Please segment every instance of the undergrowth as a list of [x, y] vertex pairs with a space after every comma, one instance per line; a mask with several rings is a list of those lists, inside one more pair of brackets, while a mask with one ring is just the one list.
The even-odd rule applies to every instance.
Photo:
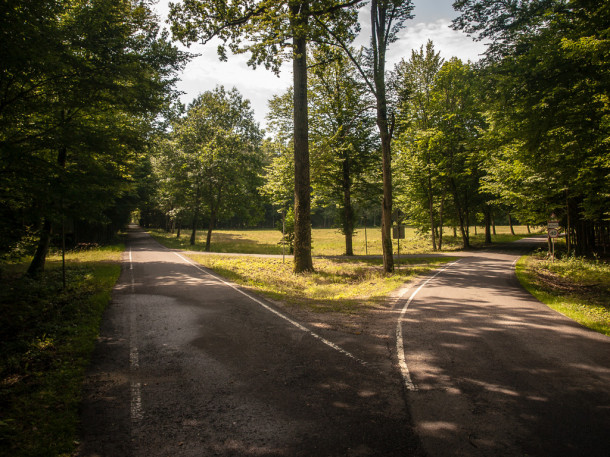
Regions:
[[0, 429], [0, 455], [15, 456], [69, 456], [77, 444], [78, 410], [84, 373], [97, 337], [102, 314], [110, 299], [111, 290], [117, 279], [120, 271], [119, 257], [122, 247], [116, 246], [111, 248], [90, 250], [84, 253], [70, 253], [67, 257], [66, 280], [67, 287], [63, 290], [61, 264], [56, 255], [49, 258], [44, 276], [36, 281], [24, 275], [26, 263], [14, 263], [4, 266], [0, 290]]
[[552, 261], [539, 254], [522, 257], [517, 265], [517, 276], [526, 289], [539, 300], [552, 308], [591, 329], [610, 336], [610, 265], [602, 260], [571, 257], [567, 257]]

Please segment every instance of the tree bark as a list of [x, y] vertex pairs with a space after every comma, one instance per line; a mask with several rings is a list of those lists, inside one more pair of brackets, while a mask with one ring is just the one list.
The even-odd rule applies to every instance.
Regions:
[[392, 220], [392, 187], [391, 164], [391, 132], [388, 124], [386, 86], [385, 82], [386, 34], [386, 26], [385, 17], [379, 17], [385, 14], [385, 6], [377, 4], [377, 0], [372, 0], [371, 7], [372, 47], [374, 61], [373, 66], [373, 73], [376, 96], [376, 110], [377, 114], [376, 121], [380, 134], [382, 150], [382, 173], [383, 185], [382, 218], [381, 224], [382, 238], [383, 266], [386, 273], [392, 273], [394, 268], [391, 232]]
[[308, 2], [301, 2], [290, 5], [293, 15], [291, 26], [294, 34], [293, 63], [294, 107], [294, 151], [295, 173], [295, 195], [294, 250], [294, 273], [313, 271], [313, 265], [311, 253], [311, 219], [310, 208], [311, 204], [309, 151], [308, 136], [307, 78], [307, 64], [306, 47], [307, 41], [305, 36], [308, 20]]
[[350, 168], [349, 157], [345, 157], [343, 161], [343, 187], [344, 209], [344, 224], [345, 246], [345, 255], [349, 256], [353, 256], [353, 239], [354, 221], [353, 210], [351, 202], [351, 191]]
[[[50, 244], [52, 225], [51, 217], [45, 216], [43, 222], [39, 242], [32, 261], [29, 266], [26, 275], [36, 278], [41, 276], [44, 271], [47, 256]], [[67, 161], [67, 148], [63, 146], [58, 150], [57, 163], [62, 173]], [[62, 111], [61, 117], [63, 123], [65, 116], [65, 111]], [[55, 180], [57, 184], [61, 184], [61, 178], [56, 178]], [[63, 213], [63, 206], [61, 210]]]
[[484, 209], [485, 231], [485, 242], [486, 244], [490, 244], [492, 243], [491, 234], [491, 211], [489, 207], [485, 207]]
[[428, 170], [428, 183], [427, 181], [428, 189], [428, 193], [429, 215], [431, 227], [431, 232], [433, 251], [437, 251], [437, 247], [435, 234], [434, 213], [433, 202], [432, 187], [431, 178]]
[[510, 213], [508, 213], [508, 217], [510, 229], [511, 234], [514, 236], [515, 234], [513, 224], [512, 218]]
[[43, 222], [40, 236], [36, 251], [27, 271], [27, 275], [33, 278], [37, 278], [41, 276], [44, 271], [46, 257], [49, 249], [52, 225], [50, 219], [45, 218]]

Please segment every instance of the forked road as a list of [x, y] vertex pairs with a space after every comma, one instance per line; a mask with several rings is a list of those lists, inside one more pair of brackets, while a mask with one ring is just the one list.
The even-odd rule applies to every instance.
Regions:
[[410, 426], [400, 375], [392, 369], [387, 347], [373, 344], [347, 352], [343, 346], [350, 347], [350, 338], [332, 342], [308, 330], [256, 297], [247, 295], [192, 263], [180, 254], [163, 248], [142, 231], [133, 230], [130, 234], [122, 275], [102, 325], [101, 337], [87, 381], [83, 406], [83, 434], [80, 455], [110, 457], [147, 456], [400, 456], [418, 454], [417, 442]]
[[514, 273], [514, 264], [518, 255], [483, 252], [472, 254], [447, 267], [430, 280], [411, 298], [416, 289], [406, 291], [401, 306], [406, 308], [399, 328], [402, 335], [406, 366], [402, 366], [409, 392], [408, 396], [413, 422], [426, 451], [433, 456], [453, 455], [494, 456], [537, 455], [560, 456], [607, 456], [610, 448], [610, 338], [586, 329], [539, 303], [520, 287]]
[[410, 288], [381, 319], [388, 333], [376, 331], [355, 335], [301, 324], [259, 298], [246, 293], [197, 266], [178, 253], [164, 249], [144, 233], [135, 229], [130, 235], [122, 276], [106, 315], [83, 401], [83, 439], [80, 456], [393, 456], [430, 455], [607, 455], [610, 425], [610, 339], [584, 329], [538, 303], [519, 287], [513, 274], [514, 254], [472, 253]]

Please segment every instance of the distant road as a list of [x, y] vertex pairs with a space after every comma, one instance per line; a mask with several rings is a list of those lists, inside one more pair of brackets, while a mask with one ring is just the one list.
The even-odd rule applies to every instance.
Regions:
[[514, 267], [518, 254], [478, 252], [469, 254], [431, 279], [412, 297], [415, 287], [406, 292], [398, 306], [402, 311], [408, 303], [398, 330], [402, 335], [406, 366], [406, 382], [410, 390], [408, 398], [416, 431], [429, 455], [505, 456], [530, 455], [566, 456], [608, 456], [610, 451], [610, 338], [587, 329], [538, 302], [520, 286], [514, 274]]

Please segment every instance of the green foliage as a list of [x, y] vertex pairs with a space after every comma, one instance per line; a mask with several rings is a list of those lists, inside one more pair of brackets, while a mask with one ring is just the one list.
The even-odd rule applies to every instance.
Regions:
[[3, 70], [0, 76], [0, 209], [0, 250], [9, 249], [27, 230], [41, 227], [41, 219], [58, 226], [63, 218], [90, 223], [121, 225], [135, 203], [133, 175], [139, 155], [143, 153], [151, 131], [158, 127], [159, 116], [174, 100], [175, 72], [183, 66], [186, 57], [169, 43], [166, 34], [160, 32], [149, 6], [128, 1], [97, 0], [92, 2], [26, 2], [27, 6], [12, 2], [4, 2], [1, 11], [4, 32], [0, 34]]
[[610, 107], [607, 90], [610, 72], [608, 25], [610, 8], [606, 2], [545, 0], [513, 3], [489, 1], [456, 2], [457, 7], [463, 12], [455, 26], [492, 41], [487, 62], [490, 131], [487, 136], [491, 150], [496, 152], [486, 165], [489, 176], [484, 186], [503, 204], [515, 208], [526, 221], [545, 221], [553, 211], [560, 217], [564, 227], [570, 226], [568, 240], [582, 253], [601, 249], [589, 232], [602, 232], [610, 214], [610, 168], [608, 150]]
[[260, 210], [260, 201], [257, 190], [261, 184], [260, 174], [263, 160], [261, 149], [262, 134], [256, 122], [249, 102], [235, 88], [229, 91], [220, 86], [199, 96], [189, 107], [185, 117], [176, 121], [169, 139], [161, 143], [156, 161], [156, 173], [162, 184], [159, 188], [158, 203], [162, 212], [170, 217], [181, 217], [185, 211], [192, 215], [192, 227], [197, 228], [199, 214], [205, 212], [209, 221], [209, 230], [214, 229], [216, 221], [221, 218], [228, 219], [238, 211], [243, 220], [256, 221]]
[[396, 85], [400, 96], [397, 171], [396, 183], [401, 193], [398, 199], [400, 205], [413, 223], [417, 224], [423, 231], [430, 231], [433, 249], [442, 247], [442, 225], [451, 223], [461, 228], [464, 247], [469, 247], [470, 235], [468, 228], [475, 221], [474, 215], [484, 201], [480, 193], [481, 164], [483, 160], [479, 140], [484, 125], [476, 85], [479, 80], [473, 66], [454, 58], [444, 63], [429, 40], [424, 53], [423, 45], [419, 51], [413, 51], [410, 61], [402, 61], [396, 68]]
[[2, 312], [0, 322], [0, 454], [13, 456], [54, 455], [70, 455], [74, 450], [78, 432], [79, 404], [84, 373], [96, 340], [103, 311], [110, 299], [110, 292], [120, 273], [119, 259], [122, 245], [113, 249], [95, 249], [80, 253], [71, 253], [68, 257], [68, 288], [62, 289], [61, 263], [57, 257], [51, 257], [47, 274], [38, 282], [23, 275], [26, 264], [7, 265], [5, 274], [0, 278], [0, 306]]

